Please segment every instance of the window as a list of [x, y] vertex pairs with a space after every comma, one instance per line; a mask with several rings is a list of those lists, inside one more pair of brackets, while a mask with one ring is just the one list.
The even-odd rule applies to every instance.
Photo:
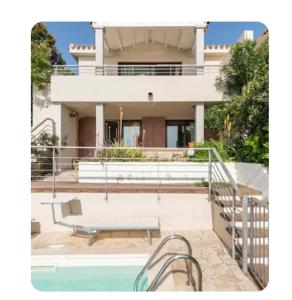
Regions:
[[139, 145], [140, 144], [141, 126], [141, 122], [139, 121], [123, 121], [123, 141], [125, 145], [125, 146], [134, 147]]
[[166, 124], [166, 146], [170, 148], [175, 148], [188, 147], [188, 143], [194, 141], [194, 134], [195, 130], [193, 121], [167, 121]]
[[[141, 131], [141, 121], [137, 120], [126, 120], [122, 121], [122, 138], [125, 145], [125, 146], [134, 147], [140, 145]], [[113, 120], [111, 121], [106, 121], [105, 124], [105, 139], [107, 144], [110, 145], [116, 141], [118, 140], [119, 134], [119, 121], [117, 120]]]

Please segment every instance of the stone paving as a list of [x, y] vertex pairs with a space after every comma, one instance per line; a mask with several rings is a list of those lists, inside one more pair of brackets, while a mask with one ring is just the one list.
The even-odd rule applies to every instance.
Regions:
[[[202, 269], [203, 277], [203, 291], [255, 291], [259, 289], [250, 278], [244, 274], [235, 261], [234, 262], [222, 243], [214, 232], [209, 230], [199, 230], [195, 231], [158, 232], [154, 233], [153, 244], [150, 246], [147, 241], [147, 235], [143, 232], [115, 232], [101, 233], [98, 237], [98, 239], [92, 246], [88, 247], [86, 238], [71, 236], [71, 232], [52, 232], [39, 234], [32, 237], [32, 255], [45, 254], [93, 254], [152, 253], [157, 246], [161, 239], [170, 234], [180, 234], [187, 238], [191, 244], [193, 252], [193, 257], [197, 259]], [[196, 289], [191, 286], [186, 286], [185, 264], [181, 261], [173, 263], [172, 270], [172, 274], [175, 284], [175, 290], [180, 291], [190, 291]], [[185, 245], [179, 241], [171, 241], [164, 251], [170, 253], [176, 250], [180, 250], [185, 251]], [[196, 273], [194, 269], [193, 275], [196, 280]], [[159, 263], [163, 264], [164, 260]]]

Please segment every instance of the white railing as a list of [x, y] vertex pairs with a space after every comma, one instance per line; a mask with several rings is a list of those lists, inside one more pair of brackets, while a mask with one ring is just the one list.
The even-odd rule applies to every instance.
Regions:
[[127, 65], [121, 64], [119, 65], [104, 65], [100, 66], [86, 65], [53, 65], [53, 75], [58, 76], [73, 76], [80, 75], [84, 74], [102, 76], [190, 76], [201, 75], [218, 74], [220, 66], [216, 65], [204, 65], [182, 64], [155, 64], [151, 65], [145, 64], [139, 64]]

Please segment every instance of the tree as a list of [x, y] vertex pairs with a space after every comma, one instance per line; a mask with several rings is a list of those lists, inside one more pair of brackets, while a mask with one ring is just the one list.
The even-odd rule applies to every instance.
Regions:
[[[231, 144], [236, 151], [236, 159], [243, 161], [264, 163], [268, 165], [269, 137], [269, 62], [268, 39], [258, 48], [255, 42], [251, 41], [246, 41], [240, 42], [234, 45], [231, 50], [231, 61], [222, 68], [216, 82], [217, 88], [221, 90], [231, 101], [211, 107], [206, 113], [206, 123], [212, 128], [218, 130], [221, 138], [225, 138], [227, 143]], [[227, 122], [230, 131], [227, 137], [225, 133]]]
[[41, 89], [45, 88], [50, 81], [50, 77], [53, 69], [52, 65], [57, 64], [61, 65], [66, 64], [60, 52], [57, 50], [55, 37], [49, 33], [46, 27], [43, 23], [38, 23], [32, 28], [31, 37], [31, 83]]

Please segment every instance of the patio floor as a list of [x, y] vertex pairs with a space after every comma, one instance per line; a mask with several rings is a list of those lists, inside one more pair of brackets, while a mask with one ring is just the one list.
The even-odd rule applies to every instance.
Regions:
[[[179, 231], [173, 232], [167, 231], [157, 232], [153, 234], [153, 243], [150, 247], [148, 243], [146, 234], [143, 232], [109, 232], [99, 234], [98, 239], [92, 246], [87, 246], [87, 238], [71, 236], [71, 232], [51, 232], [38, 234], [32, 237], [32, 255], [67, 254], [111, 254], [152, 253], [162, 239], [169, 234], [180, 234], [187, 238], [191, 244], [193, 252], [193, 256], [197, 259], [201, 266], [203, 274], [203, 291], [254, 291], [259, 290], [250, 277], [244, 274], [235, 261], [233, 261], [226, 249], [215, 233], [210, 230], [199, 230], [195, 231]], [[172, 267], [172, 273], [176, 291], [189, 291], [193, 289], [185, 284], [186, 279], [183, 262], [176, 262]], [[175, 250], [184, 250], [185, 245], [178, 241], [170, 242], [162, 254], [172, 252]]]

